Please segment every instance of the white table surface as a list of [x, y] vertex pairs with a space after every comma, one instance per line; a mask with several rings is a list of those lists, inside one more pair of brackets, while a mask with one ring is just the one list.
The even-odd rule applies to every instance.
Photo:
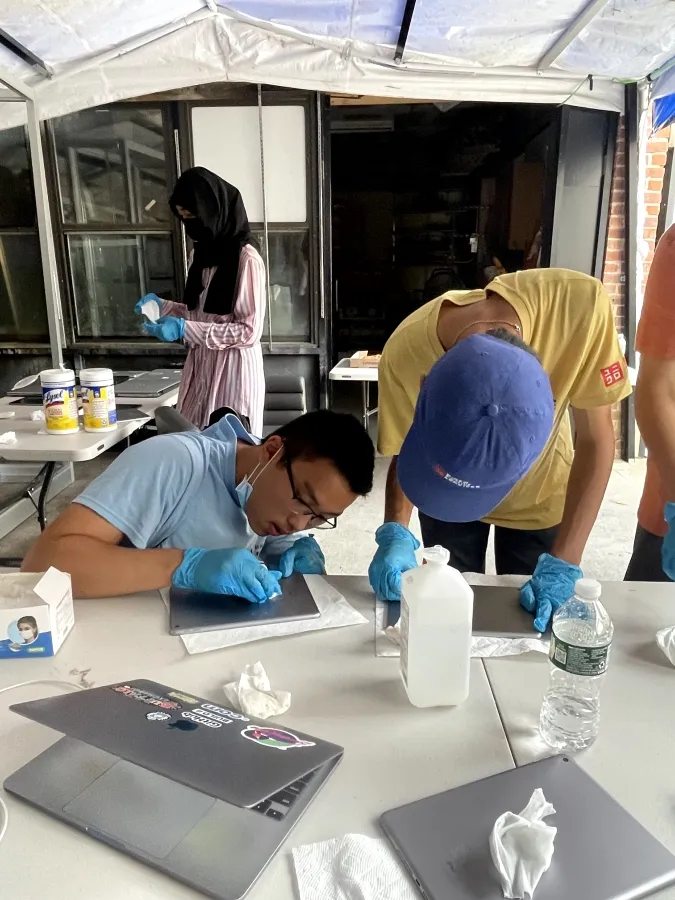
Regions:
[[154, 415], [154, 411], [160, 406], [175, 405], [178, 393], [177, 389], [157, 398], [127, 398], [118, 404], [131, 403], [139, 407], [139, 418], [119, 422], [115, 431], [97, 433], [87, 432], [82, 428], [77, 434], [65, 435], [45, 434], [45, 421], [33, 422], [30, 417], [33, 410], [42, 408], [40, 404], [29, 406], [12, 402], [19, 398], [3, 397], [0, 401], [0, 409], [15, 411], [14, 417], [0, 420], [0, 433], [14, 431], [18, 441], [10, 445], [0, 445], [0, 460], [30, 462], [80, 462], [93, 459], [136, 431]]
[[[342, 576], [328, 579], [369, 618], [369, 624], [269, 641], [188, 657], [179, 638], [168, 636], [165, 609], [157, 593], [122, 599], [76, 602], [76, 627], [62, 648], [52, 660], [20, 660], [0, 666], [0, 687], [35, 678], [77, 679], [82, 671], [94, 686], [131, 678], [150, 678], [218, 701], [222, 684], [234, 678], [248, 662], [263, 661], [274, 686], [292, 691], [292, 707], [282, 720], [285, 726], [317, 735], [345, 746], [345, 758], [250, 894], [250, 900], [292, 900], [294, 896], [290, 847], [356, 832], [377, 836], [379, 815], [391, 807], [508, 769], [514, 765], [481, 661], [473, 661], [470, 699], [458, 709], [417, 710], [408, 703], [398, 675], [398, 660], [375, 658], [373, 635], [373, 598], [366, 578]], [[0, 846], [0, 880], [2, 896], [21, 898], [43, 896], [60, 900], [196, 900], [201, 895], [6, 795], [10, 813], [9, 829]], [[55, 734], [8, 711], [9, 704], [58, 692], [55, 686], [22, 688], [0, 695], [0, 781], [53, 742]]]
[[337, 363], [329, 372], [329, 378], [332, 380], [345, 380], [378, 382], [378, 367], [351, 367], [349, 358], [345, 358]]
[[[603, 585], [603, 601], [615, 625], [613, 646], [601, 698], [601, 724], [599, 736], [594, 746], [577, 757], [581, 766], [671, 851], [675, 851], [675, 670], [655, 644], [655, 632], [675, 623], [675, 584], [612, 583]], [[486, 660], [486, 668], [517, 763], [521, 765], [552, 754], [538, 735], [539, 710], [549, 677], [548, 660], [537, 653], [522, 658]], [[661, 900], [675, 900], [675, 887], [653, 895]]]

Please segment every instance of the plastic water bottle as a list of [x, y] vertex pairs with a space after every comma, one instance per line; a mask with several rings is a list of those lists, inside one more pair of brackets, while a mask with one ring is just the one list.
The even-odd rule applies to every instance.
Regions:
[[403, 574], [402, 582], [401, 617], [400, 621], [401, 639], [400, 669], [402, 679], [412, 704], [419, 707], [452, 706], [462, 703], [468, 697], [472, 635], [473, 591], [459, 572], [448, 565], [449, 553], [444, 547], [436, 546], [424, 550], [423, 555], [426, 564]]
[[571, 752], [587, 749], [595, 740], [599, 729], [600, 708], [599, 695], [608, 662], [614, 627], [606, 610], [600, 601], [601, 585], [590, 578], [576, 581], [574, 596], [561, 605], [553, 617], [550, 650], [550, 684], [543, 701], [540, 718], [540, 734], [553, 749]]

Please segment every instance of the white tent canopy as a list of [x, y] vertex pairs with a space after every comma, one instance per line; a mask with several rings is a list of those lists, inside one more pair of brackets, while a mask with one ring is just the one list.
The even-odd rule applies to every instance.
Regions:
[[[0, 79], [32, 88], [40, 119], [135, 96], [208, 82], [227, 81], [263, 83], [321, 91], [418, 99], [564, 103], [611, 109], [622, 108], [622, 80], [639, 80], [668, 63], [675, 54], [675, 3], [670, 0], [430, 0], [237, 0], [227, 6], [216, 0], [31, 0], [0, 0]], [[0, 128], [25, 121], [24, 105], [0, 102]]]
[[638, 80], [667, 67], [675, 56], [675, 2], [671, 0], [312, 0], [234, 0], [228, 7], [215, 0], [0, 0], [0, 129], [28, 123], [53, 365], [62, 363], [63, 326], [39, 126], [39, 120], [132, 97], [217, 81], [269, 84], [325, 92], [431, 100], [558, 103], [617, 110], [623, 109], [623, 80]]

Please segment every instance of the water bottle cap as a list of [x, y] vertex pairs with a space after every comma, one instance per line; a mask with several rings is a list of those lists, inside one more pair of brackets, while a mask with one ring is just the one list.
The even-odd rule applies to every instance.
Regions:
[[428, 563], [433, 564], [446, 565], [449, 563], [450, 555], [449, 551], [445, 548], [439, 545], [435, 545], [424, 549], [422, 555], [424, 560]]
[[584, 578], [576, 581], [575, 586], [575, 594], [579, 599], [588, 600], [590, 601], [599, 599], [601, 595], [601, 586], [599, 582], [593, 579]]

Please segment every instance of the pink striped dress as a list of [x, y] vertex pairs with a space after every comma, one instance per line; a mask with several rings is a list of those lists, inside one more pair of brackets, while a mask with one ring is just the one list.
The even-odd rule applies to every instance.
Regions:
[[245, 245], [241, 250], [236, 298], [231, 315], [216, 315], [203, 312], [207, 289], [215, 271], [215, 267], [203, 271], [203, 289], [197, 309], [189, 310], [185, 304], [165, 300], [161, 314], [186, 318], [184, 339], [189, 349], [182, 376], [177, 407], [183, 415], [200, 428], [207, 427], [211, 412], [226, 405], [249, 417], [253, 435], [262, 436], [262, 429], [265, 387], [261, 341], [265, 311], [265, 269], [260, 253], [250, 245]]

